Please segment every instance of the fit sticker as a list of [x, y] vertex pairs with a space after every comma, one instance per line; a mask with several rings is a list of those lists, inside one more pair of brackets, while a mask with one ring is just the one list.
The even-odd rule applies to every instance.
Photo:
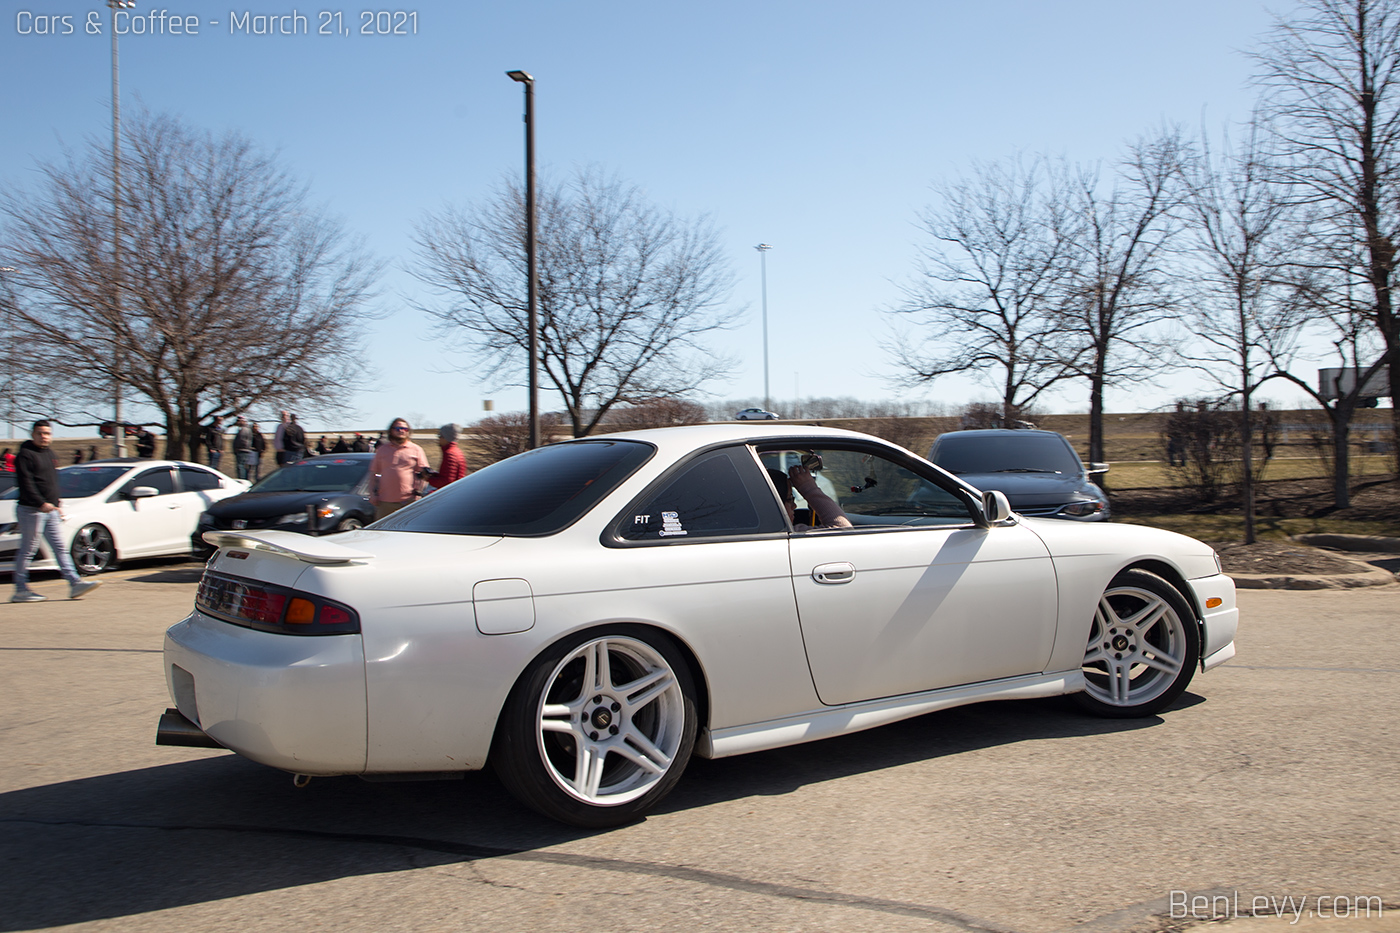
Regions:
[[659, 532], [660, 536], [683, 536], [689, 533], [683, 529], [676, 511], [664, 511], [661, 513], [663, 525], [663, 529]]

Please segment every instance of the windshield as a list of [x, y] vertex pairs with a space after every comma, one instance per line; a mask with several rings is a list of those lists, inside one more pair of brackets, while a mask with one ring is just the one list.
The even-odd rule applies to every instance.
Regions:
[[[71, 466], [58, 469], [59, 487], [59, 496], [64, 499], [73, 499], [89, 497], [100, 492], [117, 479], [128, 472], [131, 466]], [[18, 499], [18, 486], [7, 490], [0, 498], [6, 500]]]
[[329, 457], [300, 462], [282, 468], [261, 479], [247, 491], [252, 493], [265, 492], [303, 491], [310, 492], [348, 492], [354, 489], [366, 475], [372, 462], [368, 459], [357, 459]]
[[374, 529], [431, 533], [528, 536], [551, 534], [563, 529], [583, 515], [651, 456], [655, 448], [639, 442], [596, 440], [553, 445], [522, 453], [477, 471], [370, 526]]
[[955, 474], [979, 474], [1009, 472], [1036, 472], [1078, 474], [1082, 468], [1077, 456], [1064, 438], [1056, 434], [986, 434], [957, 432], [939, 436], [930, 457], [933, 462]]

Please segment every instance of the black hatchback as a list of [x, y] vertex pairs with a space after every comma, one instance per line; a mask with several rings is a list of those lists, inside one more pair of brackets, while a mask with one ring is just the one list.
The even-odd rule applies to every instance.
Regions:
[[247, 492], [217, 502], [203, 514], [191, 538], [191, 553], [195, 558], [206, 559], [216, 550], [202, 539], [203, 533], [210, 530], [272, 529], [316, 535], [332, 534], [361, 528], [373, 520], [375, 513], [368, 496], [372, 453], [346, 453], [315, 457], [283, 467], [259, 480]]

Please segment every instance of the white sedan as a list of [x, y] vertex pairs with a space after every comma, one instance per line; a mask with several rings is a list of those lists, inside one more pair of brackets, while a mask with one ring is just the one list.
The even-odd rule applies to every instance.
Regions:
[[[59, 468], [58, 475], [63, 514], [62, 535], [79, 573], [98, 574], [124, 559], [189, 554], [189, 539], [205, 510], [215, 501], [244, 492], [250, 485], [198, 464], [180, 461], [115, 458]], [[15, 521], [18, 489], [11, 489], [0, 496], [0, 572], [12, 572], [20, 538]], [[56, 569], [58, 565], [42, 537], [30, 569]]]
[[[835, 736], [966, 703], [1073, 693], [1091, 714], [1142, 717], [1170, 708], [1198, 669], [1207, 670], [1234, 656], [1235, 588], [1210, 547], [1186, 536], [1130, 525], [1088, 525], [1015, 516], [1001, 492], [982, 493], [912, 453], [867, 435], [832, 429], [731, 423], [623, 433], [547, 446], [489, 466], [363, 530], [323, 539], [283, 532], [207, 532], [219, 549], [206, 569], [192, 614], [167, 631], [164, 667], [174, 707], [161, 718], [158, 743], [219, 745], [295, 775], [447, 776], [491, 764], [513, 794], [543, 814], [581, 826], [611, 826], [641, 817], [675, 785], [691, 756], [721, 757]], [[781, 466], [810, 465], [852, 524], [820, 528], [802, 501], [784, 501]]]

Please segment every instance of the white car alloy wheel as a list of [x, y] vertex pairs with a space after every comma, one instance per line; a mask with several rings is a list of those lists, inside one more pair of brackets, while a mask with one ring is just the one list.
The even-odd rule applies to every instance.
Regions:
[[539, 659], [514, 690], [501, 721], [502, 736], [498, 736], [496, 766], [512, 793], [543, 814], [581, 826], [596, 827], [616, 825], [635, 819], [656, 804], [675, 784], [688, 761], [697, 730], [690, 671], [669, 639], [659, 633], [628, 626], [618, 630], [571, 639]]
[[82, 526], [71, 541], [70, 552], [76, 570], [83, 575], [94, 575], [116, 566], [116, 550], [111, 533], [102, 525], [94, 523]]
[[1075, 695], [1079, 702], [1095, 714], [1113, 717], [1149, 716], [1165, 708], [1183, 692], [1192, 677], [1199, 655], [1199, 635], [1196, 621], [1179, 592], [1162, 578], [1143, 570], [1133, 569], [1118, 574], [1100, 598], [1093, 619], [1082, 668], [1086, 683], [1085, 692]]

